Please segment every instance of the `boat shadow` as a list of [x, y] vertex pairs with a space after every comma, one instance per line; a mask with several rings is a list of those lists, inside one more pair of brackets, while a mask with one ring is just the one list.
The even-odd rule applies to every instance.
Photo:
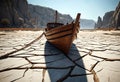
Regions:
[[72, 44], [72, 46], [70, 50], [70, 53], [67, 55], [63, 54], [61, 51], [56, 48], [51, 44], [47, 41], [46, 40], [45, 47], [45, 52], [44, 50], [45, 56], [45, 60], [48, 73], [49, 77], [51, 81], [52, 82], [87, 82], [86, 72], [84, 68], [84, 64], [79, 52], [75, 44]]

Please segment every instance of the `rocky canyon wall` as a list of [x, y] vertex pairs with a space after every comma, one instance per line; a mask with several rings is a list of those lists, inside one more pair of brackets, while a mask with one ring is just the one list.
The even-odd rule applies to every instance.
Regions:
[[112, 11], [105, 13], [105, 15], [103, 17], [103, 21], [102, 18], [98, 17], [98, 20], [96, 24], [95, 25], [95, 29], [103, 28], [101, 29], [107, 28], [120, 29], [120, 1], [118, 5], [115, 10], [116, 11]]
[[20, 26], [25, 27], [33, 27], [32, 23], [31, 25], [28, 9], [28, 5], [27, 0], [1, 0], [0, 5], [0, 27], [22, 27]]

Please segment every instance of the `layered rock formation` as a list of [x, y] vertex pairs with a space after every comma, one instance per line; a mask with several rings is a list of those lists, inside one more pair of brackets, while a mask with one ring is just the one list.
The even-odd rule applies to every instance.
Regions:
[[[50, 8], [40, 6], [29, 4], [29, 10], [31, 17], [37, 19], [35, 20], [36, 22], [36, 26], [39, 27], [45, 27], [48, 22], [54, 22], [55, 20], [55, 10], [54, 10]], [[73, 21], [72, 17], [69, 15], [62, 14], [58, 13], [58, 22], [63, 23], [65, 24]]]
[[[49, 22], [54, 22], [55, 20], [55, 10], [50, 8], [39, 6], [28, 4], [27, 0], [1, 0], [0, 5], [0, 27], [46, 27], [46, 24]], [[72, 17], [70, 15], [66, 14], [64, 14], [58, 13], [58, 22], [66, 24], [67, 23], [69, 23], [73, 21]], [[81, 28], [86, 29], [88, 29], [94, 27], [94, 23], [95, 24], [93, 20], [83, 19], [81, 19], [80, 22], [81, 22], [80, 25], [81, 23]], [[77, 16], [77, 13], [76, 14]]]
[[[46, 27], [46, 24], [49, 22], [54, 22], [55, 20], [55, 10], [50, 8], [40, 6], [29, 4], [29, 10], [31, 17], [37, 19], [35, 20], [36, 22], [36, 26], [39, 27]], [[82, 29], [93, 29], [95, 24], [96, 23], [92, 20], [86, 19], [81, 19], [80, 21], [80, 25]], [[69, 15], [58, 13], [58, 22], [66, 24], [67, 23], [69, 23], [73, 21], [72, 17]], [[77, 16], [77, 13], [76, 14]]]
[[27, 0], [1, 0], [0, 5], [0, 27], [22, 27], [20, 26], [29, 27], [33, 27], [33, 26], [29, 20], [30, 20], [28, 10], [28, 5]]
[[[55, 10], [48, 8], [39, 6], [29, 5], [28, 4], [27, 0], [1, 0], [0, 5], [0, 27], [45, 27], [48, 21], [49, 22], [54, 22]], [[68, 15], [64, 15], [59, 13], [58, 16], [59, 14], [58, 22], [65, 23], [73, 22], [72, 21], [72, 17]]]
[[120, 29], [120, 1], [118, 5], [115, 10], [116, 11], [112, 11], [105, 13], [105, 15], [103, 17], [103, 22], [100, 18], [99, 16], [98, 19], [98, 20], [95, 26], [95, 28], [107, 28]]

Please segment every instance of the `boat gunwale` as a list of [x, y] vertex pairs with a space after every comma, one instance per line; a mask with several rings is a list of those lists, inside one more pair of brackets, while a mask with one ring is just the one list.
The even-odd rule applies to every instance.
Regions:
[[[52, 34], [57, 31], [68, 29], [68, 27], [70, 27], [72, 28], [74, 26], [74, 23], [70, 23], [70, 24], [65, 25], [54, 28], [45, 32], [45, 34]], [[72, 27], [71, 27], [71, 26], [72, 26]]]

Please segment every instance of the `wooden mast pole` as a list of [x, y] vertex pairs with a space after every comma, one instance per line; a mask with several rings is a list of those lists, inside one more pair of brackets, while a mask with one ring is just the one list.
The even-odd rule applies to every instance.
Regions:
[[57, 23], [58, 13], [59, 12], [55, 11], [55, 23]]

